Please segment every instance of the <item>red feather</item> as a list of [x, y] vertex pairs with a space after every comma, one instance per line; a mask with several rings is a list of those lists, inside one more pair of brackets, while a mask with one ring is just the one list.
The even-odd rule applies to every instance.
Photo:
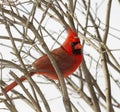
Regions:
[[[75, 71], [82, 61], [82, 46], [81, 46], [79, 38], [78, 38], [76, 33], [71, 29], [68, 30], [68, 35], [65, 41], [62, 46], [59, 46], [61, 47], [55, 49], [52, 51], [51, 52], [54, 58], [57, 63], [60, 70], [64, 78], [71, 74]], [[47, 55], [43, 55], [43, 56], [39, 58], [34, 62], [33, 61], [32, 66], [35, 68], [34, 72], [30, 72], [29, 75], [31, 76], [35, 74], [41, 75], [41, 74], [51, 79], [56, 80], [58, 79], [58, 77], [49, 59]], [[17, 82], [15, 81], [9, 85], [5, 87], [5, 91], [7, 92], [14, 88], [17, 84]], [[21, 82], [25, 80], [26, 79], [23, 75], [21, 78], [19, 78]]]

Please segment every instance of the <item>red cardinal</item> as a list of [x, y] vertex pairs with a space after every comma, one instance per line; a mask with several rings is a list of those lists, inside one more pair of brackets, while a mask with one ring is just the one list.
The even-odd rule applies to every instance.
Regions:
[[[64, 43], [60, 47], [55, 49], [52, 51], [51, 52], [54, 58], [58, 65], [59, 69], [60, 69], [62, 74], [64, 78], [73, 73], [77, 68], [80, 64], [82, 60], [82, 46], [81, 46], [79, 38], [78, 38], [76, 33], [70, 28], [68, 30], [68, 35]], [[40, 74], [38, 75], [42, 74], [49, 78], [50, 79], [57, 80], [58, 78], [58, 77], [49, 59], [47, 55], [43, 55], [43, 56], [39, 58], [34, 62], [33, 61], [32, 65], [35, 69], [34, 71], [29, 73], [30, 77], [31, 76], [35, 74]], [[17, 82], [15, 81], [9, 85], [5, 87], [5, 91], [7, 92], [14, 88], [17, 84]], [[21, 82], [25, 80], [26, 79], [23, 75], [21, 78], [19, 78]]]

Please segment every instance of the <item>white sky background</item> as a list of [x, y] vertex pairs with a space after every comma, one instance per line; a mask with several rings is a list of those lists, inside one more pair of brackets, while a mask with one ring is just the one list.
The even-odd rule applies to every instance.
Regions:
[[[110, 29], [110, 33], [118, 37], [117, 38], [116, 38], [110, 35], [109, 36], [110, 39], [107, 40], [109, 40], [107, 43], [110, 49], [112, 50], [116, 50], [118, 51], [113, 51], [119, 62], [120, 62], [120, 16], [119, 11], [120, 13], [120, 5], [117, 0], [113, 0], [112, 5], [110, 24], [111, 28]], [[34, 78], [37, 82], [37, 80], [44, 83], [43, 84], [41, 82], [40, 87], [42, 91], [45, 95], [48, 100], [49, 100], [51, 109], [52, 109], [52, 112], [65, 112], [64, 108], [62, 105], [62, 100], [60, 96], [60, 93], [55, 89], [54, 85], [50, 84], [45, 84], [44, 81], [44, 79], [40, 77], [34, 76]], [[106, 8], [105, 7], [106, 5], [105, 0], [100, 0], [96, 2], [100, 2], [97, 4], [100, 5], [100, 6], [97, 13], [99, 15], [97, 15], [101, 20], [103, 23], [105, 19], [105, 12]], [[15, 102], [18, 107], [19, 112], [34, 112], [33, 110], [29, 110], [31, 109], [23, 102], [19, 100]], [[84, 112], [83, 108], [82, 110], [83, 103], [86, 103], [81, 99], [77, 98], [76, 94], [73, 94], [71, 98], [71, 100], [76, 102], [76, 105], [78, 105], [78, 110], [79, 108], [80, 112]], [[52, 22], [47, 20], [46, 23], [49, 26], [47, 26], [51, 31], [60, 32], [61, 30], [61, 26], [59, 26], [56, 22], [56, 24]], [[1, 44], [5, 43], [4, 42], [0, 40], [0, 53], [4, 54], [4, 58], [12, 58], [10, 54], [7, 51], [11, 49], [5, 48], [7, 47], [2, 48]], [[112, 93], [114, 93], [116, 97], [116, 98], [120, 99], [120, 92], [119, 88], [114, 88], [114, 86], [112, 86]], [[88, 53], [89, 54], [92, 56], [95, 56], [94, 50], [93, 52], [92, 49], [87, 46], [86, 46], [84, 50], [84, 54]], [[114, 75], [116, 79], [120, 80], [120, 73], [118, 73], [114, 72], [111, 68], [111, 74], [115, 74]], [[0, 26], [2, 30], [0, 30], [0, 35], [3, 35], [7, 33], [4, 31], [4, 27]], [[46, 40], [47, 45], [48, 45], [50, 49], [53, 42], [51, 41], [50, 43], [50, 40]], [[60, 37], [60, 43], [62, 43], [65, 38], [64, 36], [66, 36], [66, 34], [65, 32], [62, 36], [62, 40]], [[5, 80], [9, 77], [9, 73], [8, 71], [4, 72], [6, 73], [5, 76], [3, 76]], [[92, 0], [93, 4], [92, 7], [94, 10], [96, 6], [95, 3], [96, 1], [94, 0]], [[82, 19], [82, 14], [80, 14], [80, 20], [81, 22], [82, 20], [84, 25], [84, 16]], [[104, 82], [101, 82], [101, 80], [99, 81], [98, 81], [101, 86], [104, 86]], [[87, 106], [87, 110], [89, 110], [89, 112], [94, 112], [88, 107], [90, 106]], [[102, 81], [103, 80], [102, 73], [101, 71], [99, 74], [101, 77]], [[20, 91], [20, 87], [18, 85], [15, 89]], [[8, 112], [10, 111], [6, 110], [2, 109], [4, 110], [0, 110], [2, 112]], [[4, 105], [0, 103], [0, 108], [4, 107]], [[120, 112], [117, 108], [115, 112]], [[36, 57], [39, 57], [39, 55], [37, 52]], [[40, 15], [38, 13], [38, 19]], [[34, 61], [32, 58], [30, 61]], [[80, 106], [81, 104], [79, 103], [82, 103], [82, 106]], [[90, 70], [93, 71], [94, 71], [94, 69]], [[96, 56], [98, 59], [97, 55], [96, 53]], [[27, 83], [25, 83], [26, 85], [27, 87]], [[101, 112], [105, 112], [104, 110]], [[113, 81], [112, 84], [114, 84]], [[83, 105], [86, 106], [86, 104]], [[118, 30], [113, 30], [116, 29]], [[117, 50], [118, 48], [119, 50]], [[28, 9], [29, 11], [29, 8]], [[102, 26], [102, 23], [101, 24]], [[22, 90], [21, 91], [22, 93]], [[42, 103], [41, 104], [42, 106]]]

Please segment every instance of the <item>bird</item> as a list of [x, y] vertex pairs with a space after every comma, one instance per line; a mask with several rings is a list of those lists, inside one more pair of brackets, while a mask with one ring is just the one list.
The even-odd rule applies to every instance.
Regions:
[[[68, 32], [67, 38], [65, 40], [61, 46], [51, 51], [51, 53], [58, 66], [58, 68], [59, 68], [61, 72], [63, 77], [65, 78], [67, 77], [75, 71], [81, 63], [83, 58], [82, 47], [82, 45], [81, 45], [79, 37], [78, 37], [76, 32], [71, 28], [68, 28], [67, 32]], [[28, 75], [31, 76], [36, 75], [34, 74], [43, 75], [50, 79], [54, 80], [58, 80], [58, 77], [55, 70], [54, 69], [54, 68], [51, 63], [47, 55], [46, 54], [37, 59], [32, 63], [32, 68], [33, 66], [34, 70], [29, 72]], [[4, 90], [6, 93], [11, 90], [16, 86], [19, 84], [15, 81], [5, 87]], [[21, 76], [19, 79], [22, 83], [25, 79], [26, 81], [26, 77], [25, 76]]]

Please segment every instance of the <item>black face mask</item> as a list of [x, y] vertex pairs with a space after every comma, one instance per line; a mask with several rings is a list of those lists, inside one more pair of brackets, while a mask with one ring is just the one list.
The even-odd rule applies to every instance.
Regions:
[[70, 44], [72, 48], [72, 53], [75, 54], [82, 54], [82, 49], [75, 49], [75, 47], [78, 43], [79, 45], [79, 42], [71, 42]]

